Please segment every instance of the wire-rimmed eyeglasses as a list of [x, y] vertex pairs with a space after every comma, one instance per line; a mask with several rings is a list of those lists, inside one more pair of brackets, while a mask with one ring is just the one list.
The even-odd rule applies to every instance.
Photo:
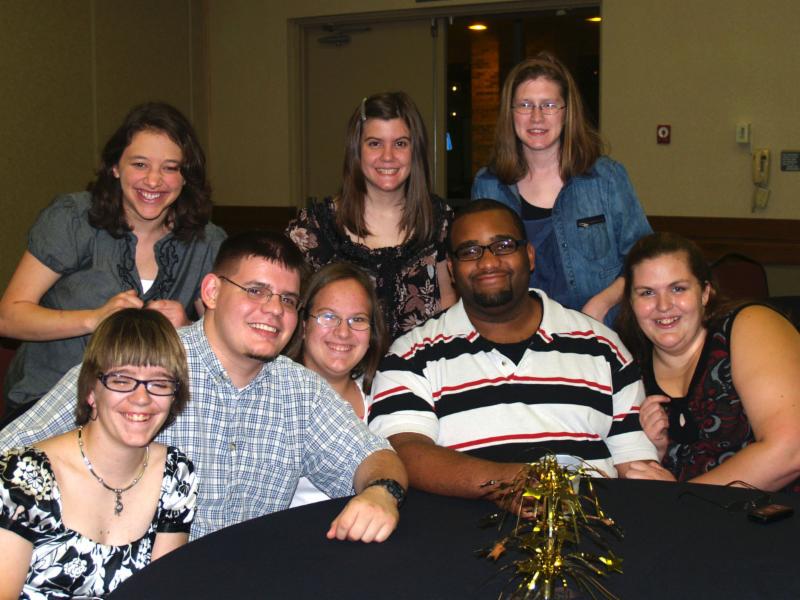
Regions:
[[266, 287], [257, 287], [253, 286], [249, 287], [243, 286], [225, 276], [220, 275], [219, 278], [237, 287], [242, 290], [247, 294], [248, 298], [256, 302], [266, 303], [270, 301], [273, 296], [278, 296], [281, 304], [284, 308], [296, 311], [299, 305], [299, 297], [293, 294], [280, 294], [273, 291]]
[[546, 102], [539, 104], [525, 100], [512, 104], [512, 109], [517, 113], [523, 115], [530, 115], [535, 109], [539, 109], [543, 115], [550, 116], [555, 114], [566, 107], [566, 104], [560, 105], [554, 102]]
[[334, 313], [326, 311], [316, 314], [318, 315], [309, 314], [309, 317], [314, 318], [319, 325], [324, 328], [335, 328], [339, 327], [343, 320], [346, 322], [349, 328], [355, 331], [365, 331], [369, 329], [371, 325], [370, 319], [364, 316], [358, 315], [352, 316], [345, 319]]

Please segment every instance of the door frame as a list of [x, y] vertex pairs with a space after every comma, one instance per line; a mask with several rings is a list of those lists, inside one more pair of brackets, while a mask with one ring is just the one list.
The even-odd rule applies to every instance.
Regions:
[[434, 75], [434, 116], [431, 125], [431, 166], [434, 192], [445, 199], [447, 182], [446, 169], [446, 149], [439, 139], [442, 127], [446, 127], [447, 28], [443, 26], [453, 18], [477, 14], [488, 15], [590, 7], [600, 5], [602, 11], [602, 0], [529, 0], [525, 1], [483, 3], [445, 7], [401, 9], [287, 19], [288, 73], [288, 87], [290, 190], [292, 204], [299, 208], [304, 207], [306, 195], [304, 171], [307, 160], [303, 146], [306, 134], [305, 119], [307, 112], [305, 40], [311, 29], [326, 25], [340, 26], [377, 24], [390, 22], [431, 19], [431, 29], [437, 31], [434, 42], [432, 56]]

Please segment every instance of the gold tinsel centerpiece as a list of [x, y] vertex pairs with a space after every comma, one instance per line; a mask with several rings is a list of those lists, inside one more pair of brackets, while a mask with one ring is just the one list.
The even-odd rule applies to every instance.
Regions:
[[[581, 461], [581, 466], [561, 466], [555, 455], [547, 454], [539, 461], [525, 465], [511, 483], [504, 486], [499, 504], [508, 507], [506, 514], [490, 516], [491, 522], [500, 522], [500, 528], [509, 516], [516, 521], [510, 534], [498, 540], [493, 547], [479, 552], [481, 556], [496, 560], [506, 553], [523, 556], [503, 566], [502, 570], [514, 569], [512, 580], [517, 587], [506, 597], [512, 600], [547, 600], [576, 596], [572, 592], [582, 591], [593, 599], [618, 600], [600, 581], [613, 572], [622, 573], [622, 559], [613, 553], [607, 541], [610, 535], [622, 539], [622, 532], [602, 510], [589, 474], [596, 469]], [[581, 548], [586, 537], [598, 548], [595, 553]], [[585, 488], [585, 496], [580, 494], [581, 487]]]

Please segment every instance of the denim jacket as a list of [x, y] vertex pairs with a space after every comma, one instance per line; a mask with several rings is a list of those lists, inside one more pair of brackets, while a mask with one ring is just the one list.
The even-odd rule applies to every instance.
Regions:
[[[607, 157], [600, 157], [586, 174], [573, 177], [565, 183], [556, 199], [552, 212], [554, 230], [571, 296], [563, 304], [569, 308], [580, 310], [590, 298], [609, 286], [621, 273], [625, 256], [635, 242], [652, 231], [625, 170], [621, 164]], [[497, 200], [521, 213], [521, 199], [516, 184], [506, 185], [484, 167], [477, 174], [473, 183], [471, 195], [472, 199], [488, 198]]]

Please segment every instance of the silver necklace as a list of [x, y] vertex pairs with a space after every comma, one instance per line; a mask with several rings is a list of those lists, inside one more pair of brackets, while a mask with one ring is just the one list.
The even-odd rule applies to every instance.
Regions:
[[149, 443], [146, 448], [144, 461], [140, 472], [127, 487], [121, 488], [115, 488], [108, 485], [95, 471], [90, 461], [84, 452], [84, 446], [82, 436], [83, 426], [78, 426], [78, 433], [77, 437], [79, 449], [84, 463], [93, 477], [106, 489], [115, 494], [114, 515], [119, 516], [123, 510], [124, 506], [121, 500], [121, 495], [135, 486], [143, 476], [148, 464], [149, 456]]

